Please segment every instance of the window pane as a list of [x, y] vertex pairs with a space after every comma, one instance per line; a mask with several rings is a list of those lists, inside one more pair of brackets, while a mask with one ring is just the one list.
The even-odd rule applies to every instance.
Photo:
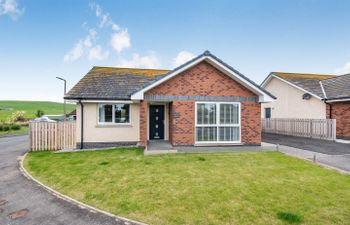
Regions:
[[130, 109], [129, 111], [130, 105], [128, 104], [115, 104], [115, 123], [129, 123], [130, 119], [129, 118]]
[[238, 124], [239, 122], [239, 108], [237, 104], [220, 104], [220, 124]]
[[99, 105], [99, 122], [112, 122], [112, 105]]
[[196, 141], [200, 142], [203, 141], [203, 142], [208, 141], [217, 141], [217, 127], [197, 127], [196, 130]]
[[210, 104], [203, 103], [199, 103], [201, 104], [197, 104], [197, 124], [216, 124], [216, 104], [208, 103]]
[[219, 141], [239, 141], [239, 127], [220, 127], [219, 130]]

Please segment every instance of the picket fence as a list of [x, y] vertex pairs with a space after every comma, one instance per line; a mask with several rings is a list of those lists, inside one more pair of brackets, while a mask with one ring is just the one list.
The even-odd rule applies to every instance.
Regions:
[[305, 137], [319, 139], [332, 140], [336, 139], [336, 119], [262, 119], [262, 131], [266, 133], [280, 134], [287, 135]]
[[72, 149], [76, 148], [76, 125], [75, 121], [66, 121], [64, 122], [30, 122], [29, 126], [30, 130], [30, 147], [31, 151], [53, 150]]

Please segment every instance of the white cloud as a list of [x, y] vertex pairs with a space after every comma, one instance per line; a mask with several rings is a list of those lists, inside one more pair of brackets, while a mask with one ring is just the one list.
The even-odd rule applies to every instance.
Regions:
[[90, 49], [88, 58], [90, 61], [97, 60], [103, 60], [107, 58], [108, 58], [109, 54], [109, 51], [105, 51], [105, 52], [102, 51], [102, 47], [99, 45], [96, 46]]
[[124, 29], [118, 32], [113, 33], [111, 37], [111, 44], [114, 50], [115, 50], [119, 53], [123, 50], [130, 47], [131, 45], [130, 36], [127, 29]]
[[10, 16], [13, 20], [15, 20], [24, 13], [24, 9], [19, 7], [19, 6], [16, 0], [0, 0], [0, 16], [2, 15], [6, 15]]
[[88, 34], [84, 39], [80, 39], [71, 50], [66, 53], [64, 57], [64, 62], [72, 62], [77, 60], [83, 56], [84, 52], [91, 48], [92, 44], [96, 38], [97, 33], [95, 29], [89, 29]]
[[90, 6], [91, 9], [94, 10], [95, 10], [95, 14], [98, 19], [99, 17], [100, 22], [99, 23], [99, 27], [102, 28], [106, 26], [111, 26], [112, 29], [116, 31], [120, 29], [118, 24], [115, 23], [110, 17], [109, 13], [105, 13], [102, 7], [99, 5], [95, 3], [91, 3]]
[[342, 67], [341, 67], [335, 70], [336, 75], [337, 74], [340, 74], [341, 75], [350, 73], [350, 62], [345, 63]]
[[149, 54], [144, 56], [140, 56], [140, 54], [133, 54], [133, 56], [131, 60], [129, 60], [121, 59], [117, 66], [121, 67], [138, 68], [159, 68], [161, 65], [160, 61], [155, 52], [150, 52]]
[[182, 51], [180, 52], [179, 52], [175, 58], [174, 57], [173, 63], [175, 67], [179, 66], [194, 58], [196, 56], [192, 53], [187, 51]]

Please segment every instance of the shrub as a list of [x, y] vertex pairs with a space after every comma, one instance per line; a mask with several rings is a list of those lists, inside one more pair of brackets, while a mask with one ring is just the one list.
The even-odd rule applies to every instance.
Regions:
[[0, 131], [3, 131], [3, 126], [4, 125], [0, 124]]
[[12, 126], [11, 124], [11, 130], [20, 130], [21, 128], [21, 126], [17, 124], [13, 124]]
[[38, 116], [38, 118], [43, 116], [44, 115], [44, 111], [39, 109], [38, 111], [37, 109], [36, 116], [37, 118]]
[[11, 121], [14, 122], [22, 122], [26, 121], [25, 116], [24, 118], [25, 112], [23, 111], [17, 111], [13, 113], [12, 112]]
[[6, 125], [3, 126], [3, 131], [9, 131], [10, 130], [10, 126]]

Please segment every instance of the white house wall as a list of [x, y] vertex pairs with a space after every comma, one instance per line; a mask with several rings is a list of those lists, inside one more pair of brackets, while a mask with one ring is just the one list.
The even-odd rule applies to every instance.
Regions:
[[311, 99], [307, 100], [302, 99], [302, 95], [306, 93], [282, 81], [273, 77], [265, 87], [265, 89], [275, 96], [277, 97], [276, 101], [269, 103], [262, 103], [262, 112], [261, 114], [264, 119], [265, 115], [265, 108], [271, 107], [271, 118], [301, 118], [326, 119], [326, 104], [322, 101], [312, 96]]
[[[131, 104], [130, 109], [130, 115], [131, 125], [98, 125], [98, 103], [84, 103], [84, 142], [138, 142], [139, 140], [140, 108], [139, 103], [135, 103]], [[77, 103], [77, 109], [76, 113], [77, 117], [77, 142], [80, 143], [81, 131], [81, 106]]]

